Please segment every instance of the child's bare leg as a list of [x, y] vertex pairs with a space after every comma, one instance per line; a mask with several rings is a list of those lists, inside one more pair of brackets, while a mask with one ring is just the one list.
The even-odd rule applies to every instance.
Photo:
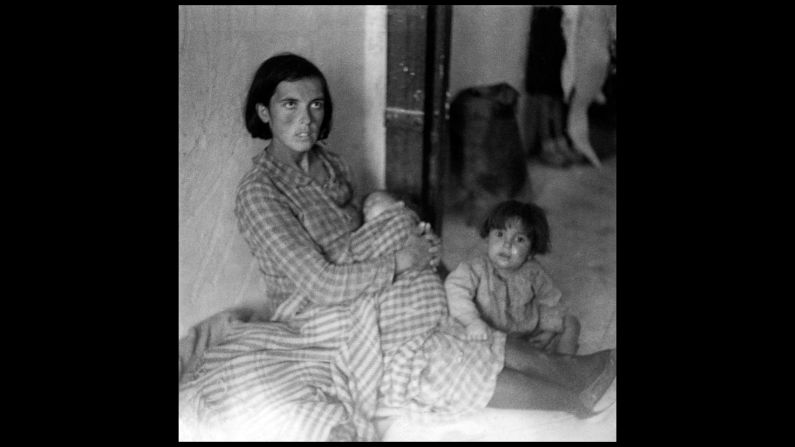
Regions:
[[506, 409], [528, 409], [551, 410], [576, 412], [581, 411], [582, 406], [578, 394], [561, 386], [506, 367], [497, 375], [497, 382], [494, 394], [489, 402], [487, 407]]
[[611, 350], [606, 350], [583, 356], [578, 356], [566, 354], [550, 353], [533, 347], [521, 338], [513, 336], [508, 336], [505, 348], [505, 367], [555, 383], [577, 392], [581, 391], [596, 379], [605, 368], [609, 361]]
[[563, 322], [563, 331], [555, 341], [557, 345], [555, 351], [562, 354], [576, 354], [579, 347], [579, 339], [581, 326], [578, 319], [571, 315], [565, 315]]

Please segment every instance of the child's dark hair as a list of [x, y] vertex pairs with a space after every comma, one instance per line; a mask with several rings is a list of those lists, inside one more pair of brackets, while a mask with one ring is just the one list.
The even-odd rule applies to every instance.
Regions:
[[500, 203], [492, 209], [489, 215], [484, 221], [480, 229], [480, 236], [485, 239], [492, 229], [505, 229], [508, 222], [513, 219], [517, 219], [521, 221], [526, 230], [531, 241], [530, 255], [545, 254], [549, 252], [550, 248], [550, 234], [549, 225], [546, 216], [546, 212], [540, 207], [532, 203], [525, 203], [514, 200], [508, 200]]
[[333, 105], [326, 79], [320, 70], [312, 63], [303, 57], [290, 53], [281, 53], [270, 58], [263, 62], [256, 72], [248, 93], [244, 110], [245, 125], [252, 137], [266, 139], [272, 138], [272, 132], [269, 124], [263, 122], [258, 115], [256, 105], [262, 104], [269, 108], [269, 103], [279, 83], [283, 81], [291, 82], [307, 78], [316, 78], [320, 80], [324, 96], [324, 119], [320, 127], [318, 139], [322, 140], [328, 137], [330, 131], [333, 112]]

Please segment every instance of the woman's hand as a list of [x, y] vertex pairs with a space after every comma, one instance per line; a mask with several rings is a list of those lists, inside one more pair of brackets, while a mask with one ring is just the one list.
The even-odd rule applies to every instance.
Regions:
[[[408, 239], [405, 247], [396, 252], [396, 273], [399, 274], [412, 269], [420, 270], [430, 265], [433, 258], [433, 252], [434, 248], [427, 239], [419, 235], [411, 235]], [[434, 249], [438, 251], [438, 247]]]
[[526, 340], [533, 346], [539, 349], [543, 350], [547, 348], [555, 334], [555, 332], [542, 330], [536, 334], [530, 337]]
[[420, 222], [418, 225], [418, 234], [426, 240], [431, 246], [430, 250], [431, 256], [430, 265], [435, 272], [440, 263], [441, 259], [441, 240], [438, 236], [434, 234], [429, 223], [425, 222]]

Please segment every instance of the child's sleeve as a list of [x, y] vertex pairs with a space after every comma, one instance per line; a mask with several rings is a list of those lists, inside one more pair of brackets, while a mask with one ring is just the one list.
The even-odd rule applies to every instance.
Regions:
[[543, 304], [550, 307], [554, 307], [559, 304], [563, 293], [555, 286], [551, 278], [544, 270], [539, 268], [538, 273], [536, 276], [533, 286], [536, 299], [539, 304]]
[[538, 305], [539, 317], [539, 328], [543, 330], [548, 330], [554, 332], [562, 332], [563, 319], [567, 309], [561, 302], [562, 293], [554, 284], [549, 276], [543, 269], [539, 269], [538, 274], [535, 281], [534, 288]]
[[481, 280], [469, 263], [463, 262], [454, 270], [448, 275], [445, 281], [445, 290], [447, 298], [450, 315], [462, 323], [467, 326], [475, 321], [480, 320], [478, 312], [474, 302], [478, 285]]
[[555, 306], [548, 306], [544, 304], [540, 304], [538, 309], [539, 313], [539, 319], [538, 328], [545, 331], [549, 331], [559, 333], [563, 331], [563, 322], [566, 312], [565, 307], [561, 305]]

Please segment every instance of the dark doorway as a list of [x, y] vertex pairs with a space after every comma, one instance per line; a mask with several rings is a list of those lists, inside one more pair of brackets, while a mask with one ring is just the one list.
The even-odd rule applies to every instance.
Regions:
[[387, 189], [403, 196], [416, 205], [423, 220], [430, 222], [438, 234], [442, 229], [444, 168], [448, 157], [447, 111], [449, 99], [448, 82], [452, 5], [395, 5], [388, 7], [387, 30], [387, 94], [385, 124], [386, 128], [386, 185]]

